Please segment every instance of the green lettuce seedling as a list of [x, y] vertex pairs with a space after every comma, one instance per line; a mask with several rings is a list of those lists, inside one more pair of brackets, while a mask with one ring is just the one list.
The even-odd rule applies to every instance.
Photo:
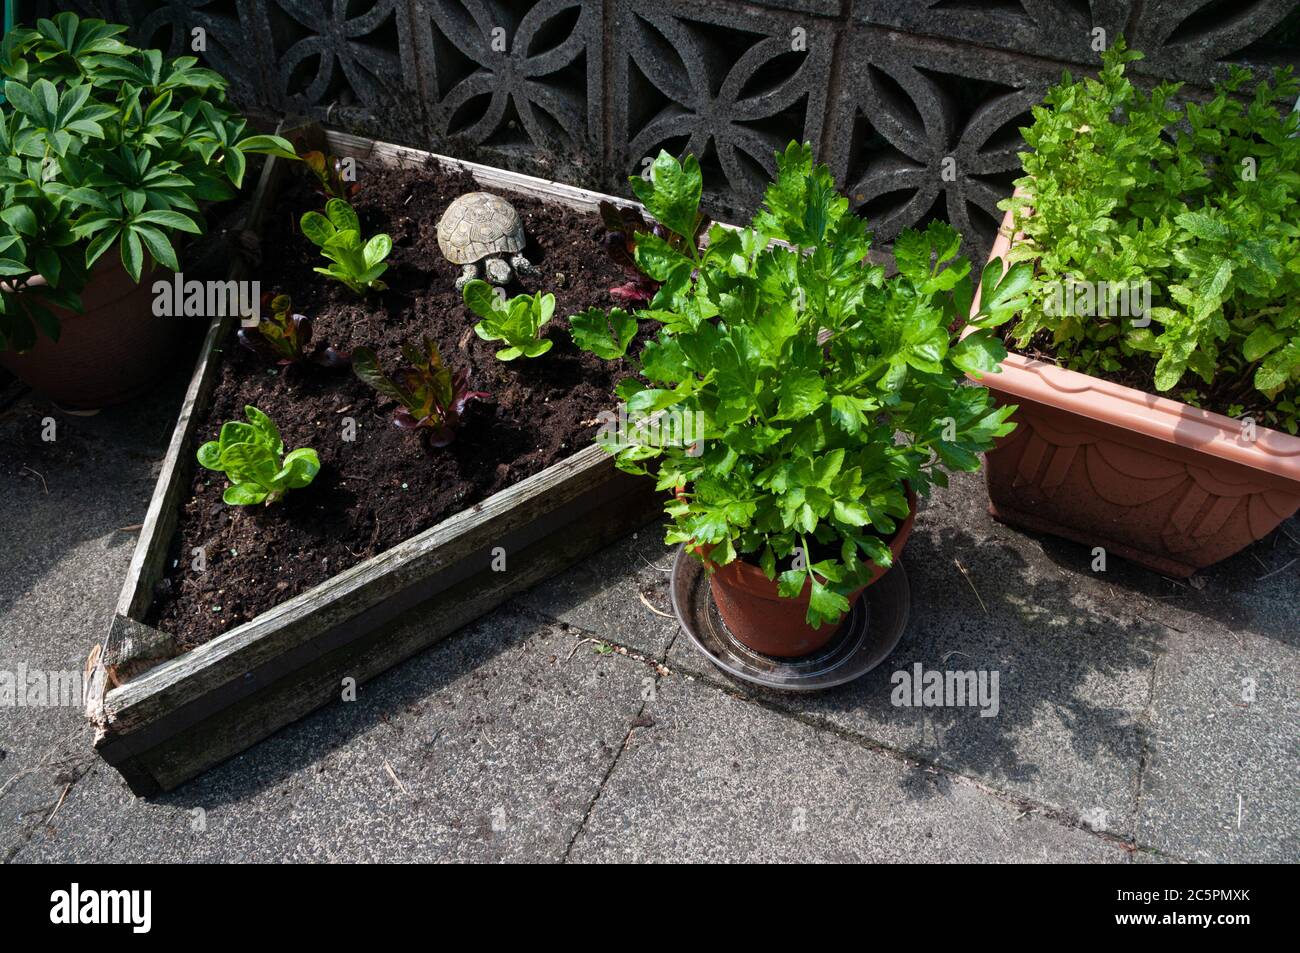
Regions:
[[387, 269], [386, 259], [392, 248], [391, 237], [385, 234], [378, 234], [363, 243], [361, 239], [359, 219], [354, 208], [342, 198], [332, 198], [327, 202], [325, 214], [311, 210], [302, 216], [300, 226], [304, 235], [321, 249], [321, 254], [332, 262], [328, 267], [315, 267], [313, 271], [337, 279], [357, 294], [363, 294], [368, 290], [384, 291], [387, 285], [378, 279]]
[[230, 505], [271, 504], [283, 498], [289, 490], [303, 488], [310, 484], [320, 470], [320, 461], [315, 450], [308, 448], [297, 449], [285, 456], [283, 442], [277, 427], [268, 416], [255, 407], [247, 405], [244, 410], [249, 422], [229, 421], [222, 425], [218, 440], [203, 444], [197, 454], [198, 462], [207, 469], [225, 473], [231, 484], [224, 492], [223, 501]]
[[463, 290], [464, 301], [471, 311], [482, 319], [473, 329], [482, 340], [504, 342], [508, 346], [496, 352], [496, 358], [509, 362], [521, 356], [532, 358], [540, 356], [551, 349], [553, 342], [540, 337], [540, 331], [553, 314], [556, 300], [552, 294], [520, 295], [507, 299], [497, 293], [487, 282], [475, 279], [467, 283]]

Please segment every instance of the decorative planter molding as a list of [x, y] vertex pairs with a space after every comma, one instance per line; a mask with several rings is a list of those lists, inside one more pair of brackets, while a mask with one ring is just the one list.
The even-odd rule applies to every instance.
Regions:
[[[170, 635], [144, 624], [177, 522], [177, 511], [193, 474], [197, 421], [210, 400], [219, 374], [219, 345], [228, 338], [234, 318], [215, 319], [205, 340], [136, 548], [105, 645], [92, 652], [86, 711], [96, 729], [95, 748], [139, 795], [170, 789], [339, 696], [342, 679], [366, 680], [437, 641], [516, 594], [657, 517], [661, 505], [651, 483], [616, 470], [609, 455], [595, 444], [180, 656]], [[421, 166], [428, 160], [466, 168], [484, 188], [515, 192], [590, 212], [610, 196], [405, 148], [330, 132], [327, 145], [332, 153], [380, 163]], [[248, 227], [257, 231], [268, 212], [283, 165], [271, 159], [258, 185]], [[504, 547], [511, 553], [510, 572], [491, 571], [493, 548]], [[245, 278], [245, 266], [238, 262], [231, 277]], [[420, 626], [402, 625], [418, 611]]]
[[[1101, 547], [1169, 576], [1185, 577], [1227, 557], [1268, 534], [1300, 507], [1300, 438], [1262, 427], [1250, 439], [1241, 421], [1013, 353], [1002, 363], [1002, 373], [981, 378], [1002, 403], [1017, 403], [1017, 428], [985, 456], [991, 515], [1007, 523]], [[989, 260], [1004, 258], [1011, 246], [1012, 214], [1007, 214]]]

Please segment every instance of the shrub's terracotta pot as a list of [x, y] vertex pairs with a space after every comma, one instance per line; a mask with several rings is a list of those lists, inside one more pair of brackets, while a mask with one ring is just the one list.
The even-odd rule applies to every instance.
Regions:
[[[981, 378], [1002, 403], [1017, 403], [1016, 428], [985, 456], [991, 515], [1006, 523], [1071, 539], [1130, 559], [1163, 574], [1183, 578], [1233, 554], [1272, 531], [1300, 507], [1300, 438], [1257, 426], [1252, 441], [1244, 422], [1013, 353], [1002, 364], [1002, 373]], [[989, 259], [1004, 257], [1011, 246], [1012, 215], [1008, 213]]]
[[159, 274], [143, 276], [139, 284], [130, 280], [114, 250], [104, 255], [92, 270], [82, 296], [84, 311], [80, 315], [53, 307], [62, 327], [57, 344], [38, 332], [37, 346], [25, 353], [0, 351], [0, 363], [39, 393], [68, 409], [95, 409], [125, 402], [141, 394], [157, 381], [176, 343], [179, 318], [154, 316], [152, 285]]
[[[811, 584], [806, 582], [798, 598], [784, 598], [779, 595], [776, 581], [767, 579], [761, 569], [740, 559], [710, 571], [709, 580], [712, 596], [722, 618], [732, 635], [745, 646], [763, 654], [778, 657], [796, 657], [811, 654], [828, 644], [846, 622], [813, 628], [805, 620], [810, 598]], [[907, 496], [910, 511], [888, 544], [894, 559], [898, 559], [912, 529], [916, 507], [916, 496], [909, 490]], [[868, 582], [853, 593], [848, 601], [854, 602], [864, 589], [878, 580], [887, 570], [873, 563], [873, 572]], [[699, 550], [706, 558], [711, 546], [701, 546]]]

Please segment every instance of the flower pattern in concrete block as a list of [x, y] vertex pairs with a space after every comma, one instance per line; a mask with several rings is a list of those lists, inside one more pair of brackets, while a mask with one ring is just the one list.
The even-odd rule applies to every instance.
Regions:
[[430, 109], [432, 132], [436, 140], [456, 142], [544, 161], [547, 154], [559, 153], [581, 164], [599, 163], [602, 157], [601, 3], [576, 0], [540, 0], [534, 3], [493, 0], [413, 0], [423, 93]]
[[699, 156], [705, 175], [705, 188], [713, 214], [739, 218], [756, 206], [775, 168], [774, 154], [792, 140], [809, 141], [819, 147], [835, 34], [834, 24], [817, 18], [709, 2], [643, 4], [618, 0], [612, 29], [614, 73], [610, 88], [615, 170], [636, 175], [662, 148], [677, 156], [689, 152]]

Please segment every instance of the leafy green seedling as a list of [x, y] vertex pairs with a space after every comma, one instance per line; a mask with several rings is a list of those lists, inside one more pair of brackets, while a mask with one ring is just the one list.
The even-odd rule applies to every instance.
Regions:
[[198, 462], [207, 469], [225, 473], [231, 484], [224, 492], [223, 501], [230, 505], [271, 504], [283, 498], [289, 490], [303, 488], [310, 484], [320, 470], [320, 461], [315, 450], [303, 447], [284, 456], [284, 445], [277, 427], [268, 416], [255, 407], [247, 405], [244, 412], [249, 422], [229, 421], [222, 425], [218, 440], [203, 444], [197, 454]]
[[474, 326], [475, 333], [483, 340], [504, 342], [508, 346], [496, 352], [496, 358], [509, 362], [521, 356], [532, 358], [540, 356], [551, 349], [553, 341], [540, 337], [540, 330], [552, 316], [555, 308], [555, 299], [552, 294], [518, 295], [508, 299], [498, 293], [485, 281], [476, 279], [467, 283], [462, 291], [465, 304], [482, 320]]
[[386, 259], [392, 248], [391, 236], [381, 233], [362, 243], [359, 220], [355, 209], [343, 199], [333, 198], [327, 202], [325, 214], [311, 210], [303, 215], [300, 224], [303, 234], [321, 249], [321, 254], [332, 262], [328, 267], [315, 267], [314, 271], [340, 281], [357, 294], [363, 294], [368, 290], [384, 291], [387, 285], [378, 279], [387, 269]]

